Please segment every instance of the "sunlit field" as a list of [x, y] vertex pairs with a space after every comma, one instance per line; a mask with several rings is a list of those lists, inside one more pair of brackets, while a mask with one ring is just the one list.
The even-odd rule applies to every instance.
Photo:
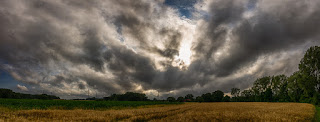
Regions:
[[234, 103], [188, 103], [177, 105], [157, 105], [144, 107], [132, 108], [101, 110], [85, 110], [81, 109], [67, 110], [58, 110], [54, 109], [42, 110], [14, 110], [6, 108], [1, 108], [0, 117], [0, 121], [71, 121], [314, 121], [315, 109], [314, 105], [303, 103], [266, 103], [236, 102]]

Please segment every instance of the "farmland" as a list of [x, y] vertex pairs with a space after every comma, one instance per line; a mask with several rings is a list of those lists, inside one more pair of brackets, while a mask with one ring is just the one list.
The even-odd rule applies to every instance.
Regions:
[[133, 108], [141, 106], [151, 105], [172, 104], [182, 104], [178, 102], [172, 102], [152, 101], [88, 101], [82, 100], [84, 101], [68, 100], [47, 100], [27, 99], [0, 99], [0, 106], [8, 108], [14, 110], [25, 110], [36, 109], [40, 110], [51, 109], [60, 109], [64, 110], [79, 109], [83, 109], [88, 110], [86, 109], [95, 110], [101, 110], [113, 108], [113, 109], [128, 108]]
[[278, 103], [236, 102], [228, 103], [222, 102], [220, 103], [190, 103], [171, 105], [158, 105], [145, 107], [99, 110], [82, 109], [64, 110], [54, 109], [40, 110], [36, 109], [24, 110], [16, 110], [5, 108], [1, 108], [0, 115], [0, 120], [9, 121], [48, 121], [52, 120], [61, 121], [128, 121], [209, 121], [207, 120], [216, 121], [314, 121], [315, 109], [314, 105], [303, 103]]

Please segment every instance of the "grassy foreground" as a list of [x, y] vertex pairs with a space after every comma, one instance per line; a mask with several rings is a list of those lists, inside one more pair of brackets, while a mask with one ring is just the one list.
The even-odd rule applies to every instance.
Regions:
[[116, 110], [112, 109], [103, 111], [78, 109], [74, 110], [21, 110], [11, 111], [7, 109], [1, 109], [0, 114], [0, 120], [9, 121], [79, 121], [314, 121], [315, 109], [314, 105], [303, 103], [247, 103], [243, 102], [241, 103], [189, 103], [177, 105], [165, 105], [152, 107], [129, 109], [124, 109]]
[[27, 99], [0, 99], [0, 106], [15, 110], [23, 110], [38, 109], [42, 110], [51, 109], [60, 109], [64, 110], [81, 109], [99, 110], [103, 110], [113, 108], [113, 109], [122, 108], [133, 108], [141, 106], [151, 105], [172, 104], [182, 104], [178, 102], [172, 102], [152, 101], [88, 101], [62, 100], [47, 100]]

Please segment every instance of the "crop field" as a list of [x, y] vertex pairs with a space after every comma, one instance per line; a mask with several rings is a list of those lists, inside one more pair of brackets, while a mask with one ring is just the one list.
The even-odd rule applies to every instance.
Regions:
[[30, 110], [14, 110], [6, 108], [1, 108], [0, 113], [0, 121], [71, 121], [210, 121], [280, 121], [313, 121], [315, 114], [315, 108], [313, 105], [304, 103], [259, 103], [241, 102], [237, 103], [230, 102], [232, 103], [188, 103], [176, 105], [159, 105], [144, 107], [119, 109], [99, 110], [86, 110], [82, 109], [66, 110], [59, 110], [55, 109], [41, 110], [34, 109]]
[[172, 102], [152, 101], [86, 101], [84, 100], [80, 101], [72, 100], [47, 100], [27, 99], [0, 99], [0, 106], [15, 110], [23, 110], [38, 109], [42, 110], [49, 109], [58, 109], [67, 110], [78, 109], [103, 110], [113, 108], [113, 109], [128, 108], [133, 108], [141, 106], [151, 105], [172, 104], [183, 104], [179, 102]]

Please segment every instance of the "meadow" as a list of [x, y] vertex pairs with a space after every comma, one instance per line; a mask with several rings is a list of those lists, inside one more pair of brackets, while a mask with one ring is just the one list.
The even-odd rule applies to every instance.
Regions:
[[99, 110], [86, 110], [82, 109], [64, 110], [53, 109], [41, 110], [34, 109], [28, 110], [14, 110], [6, 108], [1, 108], [0, 113], [0, 121], [71, 121], [308, 121], [314, 121], [316, 110], [313, 105], [305, 103], [277, 103], [255, 102], [233, 102], [229, 103], [223, 102], [218, 103], [190, 103], [171, 105], [157, 105], [145, 107]]

